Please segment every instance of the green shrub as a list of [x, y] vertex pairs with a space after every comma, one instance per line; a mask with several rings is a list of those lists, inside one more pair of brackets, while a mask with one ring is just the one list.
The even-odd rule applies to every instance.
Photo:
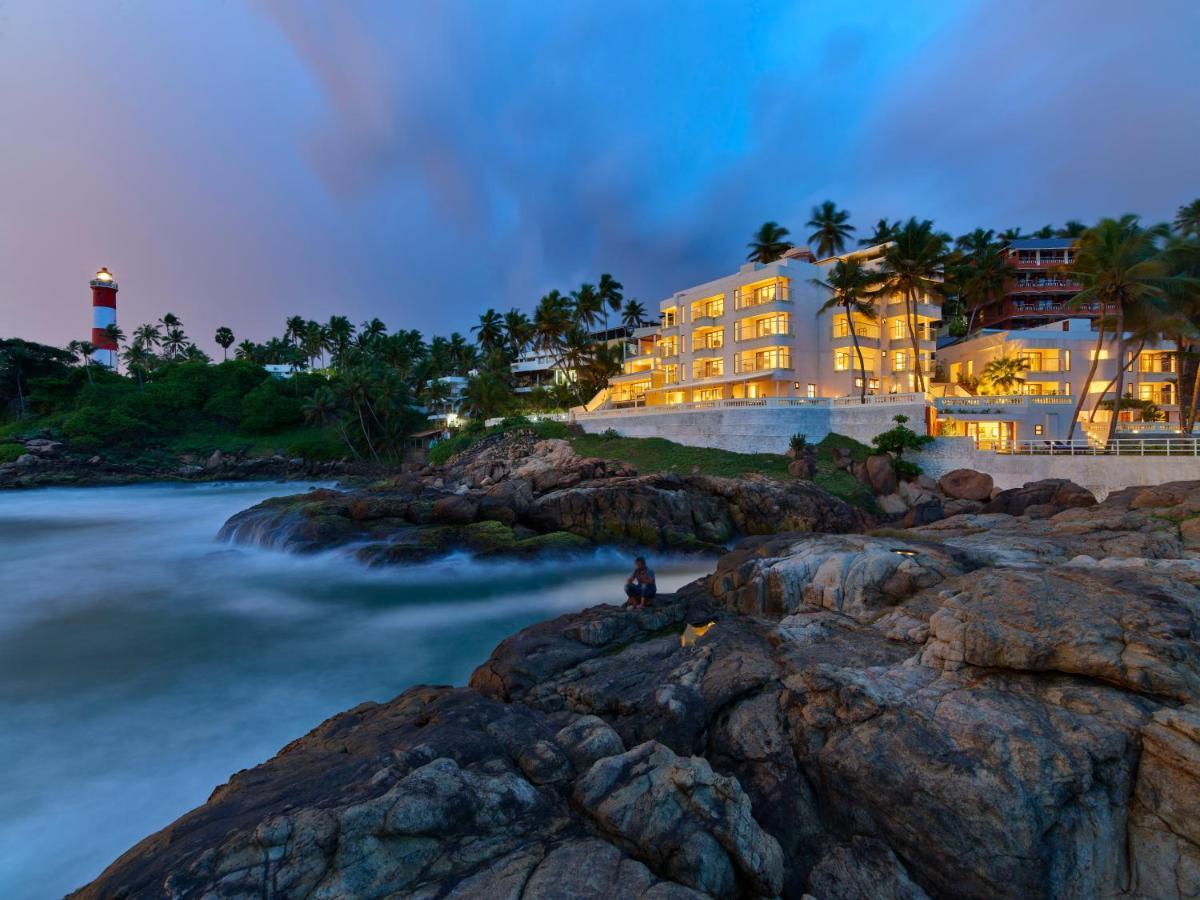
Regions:
[[789, 447], [793, 454], [798, 458], [803, 456], [808, 452], [809, 448], [808, 440], [806, 435], [801, 433], [794, 433], [789, 440]]
[[465, 433], [460, 433], [447, 439], [437, 442], [430, 450], [428, 456], [429, 462], [436, 465], [445, 464], [452, 456], [469, 448], [477, 440], [476, 436]]
[[16, 443], [0, 443], [0, 464], [12, 462], [26, 452], [23, 445]]
[[620, 438], [622, 436], [614, 429], [610, 427], [600, 433], [599, 438], [604, 441], [612, 441]]
[[345, 443], [332, 431], [325, 429], [315, 430], [294, 438], [286, 443], [286, 455], [293, 457], [301, 457], [307, 460], [330, 461], [341, 459], [350, 455]]
[[916, 464], [902, 459], [905, 450], [920, 451], [935, 439], [927, 435], [920, 435], [905, 425], [909, 417], [902, 415], [897, 415], [892, 418], [897, 424], [893, 428], [874, 437], [871, 441], [879, 451], [893, 454], [893, 465], [897, 476], [906, 479], [916, 478], [922, 470]]
[[300, 424], [303, 420], [302, 403], [299, 398], [284, 393], [278, 381], [267, 379], [241, 398], [239, 424], [242, 430], [253, 433], [269, 433]]

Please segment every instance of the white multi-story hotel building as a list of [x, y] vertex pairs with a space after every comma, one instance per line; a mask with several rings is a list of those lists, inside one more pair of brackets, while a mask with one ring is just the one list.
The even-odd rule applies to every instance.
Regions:
[[[610, 380], [609, 408], [682, 404], [706, 401], [785, 397], [830, 398], [858, 393], [864, 379], [870, 394], [906, 392], [917, 389], [916, 366], [932, 376], [937, 326], [941, 319], [940, 300], [924, 297], [916, 308], [916, 349], [910, 335], [902, 296], [880, 292], [874, 318], [856, 315], [852, 324], [843, 311], [818, 312], [830, 295], [813, 281], [824, 280], [836, 258], [815, 261], [806, 248], [797, 248], [770, 264], [746, 263], [735, 273], [679, 292], [660, 303], [660, 326], [638, 330], [633, 337], [635, 346], [621, 374]], [[877, 266], [882, 247], [872, 247], [850, 254]], [[854, 327], [864, 359], [860, 368], [850, 328]]]
[[[660, 303], [661, 324], [634, 331], [623, 372], [611, 379], [607, 392], [588, 404], [584, 416], [619, 417], [624, 411], [641, 415], [678, 410], [727, 409], [755, 403], [760, 406], [831, 403], [842, 407], [860, 394], [863, 384], [877, 402], [907, 396], [926, 407], [925, 426], [933, 434], [973, 437], [980, 446], [999, 447], [1024, 440], [1060, 440], [1066, 437], [1095, 352], [1096, 319], [1080, 316], [1022, 329], [986, 330], [963, 340], [937, 339], [942, 311], [938, 297], [921, 297], [915, 307], [915, 349], [903, 296], [880, 290], [874, 303], [874, 316], [855, 315], [853, 322], [838, 308], [819, 313], [830, 293], [819, 285], [837, 259], [851, 256], [878, 267], [884, 247], [877, 245], [840, 257], [815, 260], [806, 248], [796, 248], [770, 264], [746, 263], [735, 273], [676, 293]], [[1129, 345], [1124, 396], [1156, 405], [1160, 422], [1141, 422], [1142, 409], [1122, 410], [1122, 431], [1179, 427], [1176, 361], [1172, 346], [1147, 343], [1133, 362], [1136, 345]], [[1089, 421], [1093, 407], [1117, 373], [1116, 340], [1105, 341], [1083, 410]], [[1002, 395], [984, 376], [989, 362], [1003, 358], [1023, 361], [1020, 379]], [[1073, 436], [1082, 439], [1102, 433], [1112, 413], [1103, 408]], [[878, 432], [891, 426], [892, 409], [878, 402]], [[916, 375], [918, 365], [925, 375], [925, 393], [921, 395]], [[854, 349], [853, 328], [862, 352], [862, 366]], [[866, 424], [858, 433], [876, 433], [875, 424]]]

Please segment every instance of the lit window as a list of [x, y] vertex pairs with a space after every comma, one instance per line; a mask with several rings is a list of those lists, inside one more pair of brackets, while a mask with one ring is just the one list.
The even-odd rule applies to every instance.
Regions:
[[1044, 428], [1042, 424], [1036, 424], [1034, 427], [1034, 434], [1039, 436], [1043, 434]]
[[807, 386], [807, 397], [812, 398], [816, 397], [816, 384], [809, 383]]

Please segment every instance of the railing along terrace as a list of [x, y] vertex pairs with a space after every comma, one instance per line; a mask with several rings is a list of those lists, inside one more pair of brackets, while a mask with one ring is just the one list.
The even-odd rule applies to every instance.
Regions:
[[789, 290], [788, 285], [781, 282], [757, 288], [749, 292], [739, 290], [735, 296], [735, 309], [743, 309], [775, 302], [790, 302]]
[[[862, 405], [860, 396], [856, 394], [839, 398], [773, 397], [703, 400], [680, 403], [645, 405], [644, 401], [634, 401], [623, 408], [607, 408], [574, 414], [577, 419], [616, 417], [632, 414], [667, 414], [700, 410], [755, 408], [843, 407]], [[865, 405], [890, 405], [923, 403], [927, 401], [926, 395], [919, 392], [868, 395]]]
[[995, 453], [1014, 455], [1089, 456], [1200, 456], [1200, 438], [1165, 435], [1153, 438], [1116, 438], [1101, 444], [1079, 439], [1070, 441], [1040, 440], [1014, 441], [995, 447]]
[[[880, 338], [880, 329], [878, 325], [857, 324], [854, 329], [854, 333], [859, 337], [874, 339]], [[833, 326], [832, 335], [835, 339], [850, 337], [850, 328], [843, 324]], [[918, 327], [917, 332], [919, 337], [922, 330]]]

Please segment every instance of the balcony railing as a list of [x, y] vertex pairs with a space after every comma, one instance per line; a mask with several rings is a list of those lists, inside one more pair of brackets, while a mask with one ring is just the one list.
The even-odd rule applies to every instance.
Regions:
[[774, 370], [793, 370], [789, 355], [772, 355], [767, 357], [739, 358], [735, 361], [735, 373], [743, 373]]
[[705, 354], [719, 352], [724, 348], [724, 340], [716, 341], [702, 341], [698, 343], [693, 343], [693, 354]]
[[1034, 278], [1032, 279], [1018, 279], [1009, 285], [1009, 291], [1013, 293], [1030, 292], [1061, 292], [1068, 291], [1074, 293], [1080, 292], [1081, 286], [1078, 282], [1064, 278]]
[[1176, 372], [1175, 362], [1173, 357], [1163, 357], [1141, 356], [1138, 361], [1138, 370], [1140, 373], [1161, 374], [1167, 374]]
[[[864, 324], [860, 323], [855, 325], [854, 330], [854, 334], [861, 338], [876, 339], [880, 338], [880, 329], [878, 325]], [[835, 339], [850, 338], [850, 328], [844, 324], [832, 326], [832, 337]]]
[[779, 283], [757, 288], [751, 291], [739, 291], [736, 296], [736, 309], [742, 309], [754, 307], [776, 302], [790, 302], [789, 290], [786, 284]]

